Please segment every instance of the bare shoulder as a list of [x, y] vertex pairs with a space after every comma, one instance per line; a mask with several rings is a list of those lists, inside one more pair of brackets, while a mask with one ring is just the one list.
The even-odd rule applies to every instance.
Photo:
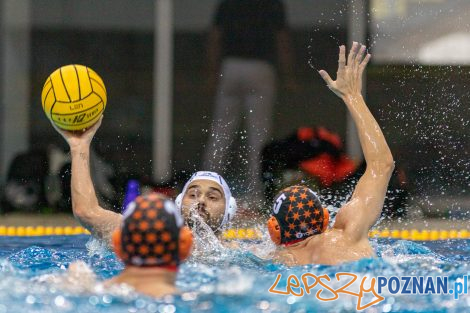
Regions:
[[307, 246], [310, 248], [319, 247], [324, 248], [324, 246], [333, 247], [336, 243], [341, 242], [345, 240], [344, 236], [344, 232], [342, 229], [336, 228], [333, 227], [320, 234], [313, 236], [308, 238]]
[[278, 248], [273, 254], [272, 259], [275, 262], [284, 264], [288, 266], [293, 266], [298, 265], [298, 263], [295, 256], [286, 249], [282, 248]]
[[334, 224], [331, 231], [335, 231], [340, 233], [341, 235], [343, 231], [346, 231], [354, 226], [354, 219], [355, 221], [354, 215], [364, 209], [364, 204], [361, 198], [355, 198], [352, 199], [341, 207], [338, 212], [336, 216]]
[[357, 239], [352, 236], [345, 230], [332, 228], [327, 232], [323, 233], [309, 242], [309, 250], [311, 254], [311, 263], [326, 264], [331, 265], [358, 260], [358, 259], [372, 257], [376, 255], [367, 238]]

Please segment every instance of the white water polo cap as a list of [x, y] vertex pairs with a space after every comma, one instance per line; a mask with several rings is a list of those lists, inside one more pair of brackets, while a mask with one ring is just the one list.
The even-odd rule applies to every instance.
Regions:
[[182, 200], [188, 188], [191, 183], [197, 180], [208, 180], [212, 181], [216, 183], [223, 189], [225, 201], [225, 211], [223, 219], [219, 228], [221, 228], [232, 219], [236, 212], [237, 208], [236, 200], [232, 196], [230, 189], [228, 185], [222, 176], [215, 172], [205, 171], [199, 171], [194, 173], [191, 177], [186, 183], [182, 191], [175, 200], [175, 204], [181, 213], [182, 205]]

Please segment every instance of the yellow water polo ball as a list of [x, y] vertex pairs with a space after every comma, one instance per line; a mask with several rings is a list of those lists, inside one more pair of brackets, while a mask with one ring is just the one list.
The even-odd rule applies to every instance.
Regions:
[[41, 97], [42, 103], [42, 107], [47, 117], [56, 124], [59, 128], [72, 131], [81, 130], [89, 127], [96, 123], [102, 114], [106, 106], [107, 100], [107, 95], [105, 86], [100, 76], [90, 68], [82, 65], [73, 64], [61, 67], [53, 72], [47, 79], [43, 88]]

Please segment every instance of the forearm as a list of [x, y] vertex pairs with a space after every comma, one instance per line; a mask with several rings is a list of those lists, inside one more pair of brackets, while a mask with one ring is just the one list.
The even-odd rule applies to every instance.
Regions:
[[72, 164], [72, 177], [71, 181], [72, 201], [72, 206], [74, 215], [84, 227], [85, 227], [96, 237], [105, 241], [110, 245], [112, 232], [121, 225], [122, 217], [120, 214], [102, 208], [99, 204], [90, 174], [90, 156], [89, 145], [79, 145], [75, 146], [71, 146]]
[[90, 171], [90, 144], [94, 135], [100, 126], [102, 121], [102, 116], [96, 124], [82, 131], [74, 132], [63, 130], [52, 124], [57, 131], [67, 142], [70, 148], [72, 164], [71, 183], [71, 192], [72, 208], [74, 215], [82, 225], [88, 229], [96, 238], [103, 239], [109, 244], [111, 243], [111, 235], [113, 230], [120, 226], [122, 219], [121, 215], [108, 210], [103, 209], [99, 204], [92, 181]]
[[361, 94], [357, 93], [358, 94], [347, 94], [342, 97], [356, 125], [363, 153], [368, 166], [379, 165], [385, 165], [393, 167], [393, 157], [388, 145], [379, 125], [368, 108]]
[[92, 211], [97, 210], [99, 205], [91, 177], [90, 170], [90, 149], [89, 145], [78, 145], [76, 146], [71, 146], [72, 172], [71, 181], [72, 209], [74, 214], [85, 227], [90, 228]]
[[346, 61], [345, 45], [340, 46], [338, 65], [337, 78], [334, 82], [326, 71], [321, 70], [320, 74], [327, 83], [329, 88], [344, 101], [355, 123], [363, 152], [367, 165], [366, 171], [359, 180], [350, 199], [341, 209], [337, 216], [334, 227], [345, 230], [350, 238], [357, 241], [362, 240], [367, 240], [367, 232], [380, 216], [389, 181], [394, 167], [394, 162], [391, 152], [379, 125], [369, 110], [361, 94], [364, 70], [370, 58], [370, 54], [366, 54], [366, 47], [354, 42]]

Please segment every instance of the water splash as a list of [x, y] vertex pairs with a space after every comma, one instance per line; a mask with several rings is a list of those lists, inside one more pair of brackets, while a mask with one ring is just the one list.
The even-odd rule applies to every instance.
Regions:
[[192, 227], [193, 236], [194, 240], [194, 246], [192, 254], [192, 258], [199, 259], [206, 259], [214, 255], [218, 255], [223, 254], [226, 250], [221, 243], [219, 239], [215, 234], [212, 228], [206, 223], [204, 219], [200, 214], [198, 208], [198, 203], [194, 203], [188, 207], [189, 211], [189, 222]]
[[[86, 290], [82, 293], [67, 291], [59, 281], [46, 281], [44, 274], [56, 279], [65, 274], [66, 270], [60, 268], [59, 264], [67, 265], [79, 256], [92, 268], [94, 273], [107, 273], [97, 275], [99, 279], [108, 276], [121, 269], [122, 265], [113, 255], [89, 255], [84, 242], [78, 252], [77, 246], [70, 245], [66, 248], [61, 248], [61, 254], [46, 244], [54, 245], [52, 239], [42, 243], [40, 238], [34, 239], [46, 247], [19, 247], [7, 257], [12, 261], [0, 258], [0, 312], [137, 312], [202, 312], [206, 311], [231, 312], [258, 312], [264, 310], [275, 312], [303, 311], [307, 312], [343, 312], [352, 311], [355, 307], [355, 302], [347, 297], [328, 303], [323, 303], [311, 297], [296, 298], [271, 294], [267, 291], [279, 273], [286, 277], [291, 274], [298, 275], [307, 272], [320, 275], [327, 274], [332, 278], [336, 272], [352, 272], [362, 276], [393, 276], [408, 275], [427, 276], [448, 275], [451, 283], [468, 274], [470, 251], [468, 240], [419, 243], [401, 240], [374, 239], [372, 242], [380, 257], [361, 260], [335, 266], [313, 265], [289, 267], [260, 258], [243, 248], [259, 244], [260, 249], [269, 249], [269, 238], [264, 227], [259, 226], [265, 238], [259, 242], [240, 242], [241, 249], [226, 249], [225, 254], [194, 258], [182, 264], [177, 279], [177, 286], [182, 291], [181, 295], [159, 299], [154, 299], [140, 295], [122, 286], [115, 286], [113, 290], [104, 288], [98, 283], [93, 290]], [[455, 302], [450, 296], [427, 295], [415, 296], [388, 295], [383, 303], [370, 308], [375, 312], [391, 311], [426, 312], [464, 312], [469, 304], [466, 296]], [[48, 268], [52, 268], [37, 272], [37, 268]], [[29, 259], [19, 267], [18, 262]], [[80, 284], [79, 275], [75, 283]]]

